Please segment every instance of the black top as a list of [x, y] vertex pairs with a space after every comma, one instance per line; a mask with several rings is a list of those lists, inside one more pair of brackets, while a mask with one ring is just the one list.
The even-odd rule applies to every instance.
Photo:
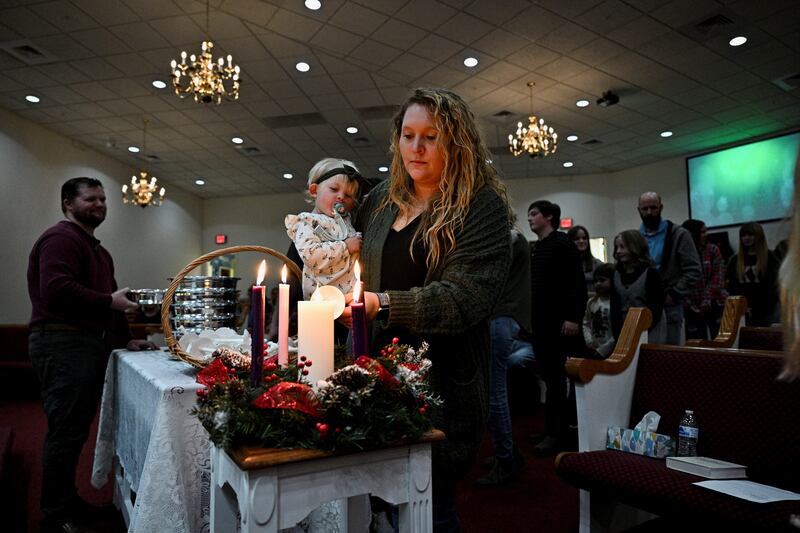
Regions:
[[[641, 264], [632, 272], [627, 272], [618, 268], [621, 282], [626, 288], [635, 283], [642, 275], [646, 275], [644, 286], [645, 292], [643, 297], [646, 307], [651, 311], [652, 317], [651, 329], [657, 325], [661, 318], [664, 306], [665, 296], [663, 286], [663, 281], [659, 272], [656, 268]], [[614, 338], [619, 339], [625, 316], [622, 311], [621, 296], [612, 288], [610, 299], [610, 317]]]
[[747, 326], [770, 326], [777, 318], [776, 307], [778, 303], [778, 273], [780, 265], [772, 252], [768, 252], [768, 259], [765, 272], [759, 272], [756, 267], [757, 255], [744, 255], [744, 262], [745, 266], [744, 279], [740, 279], [737, 274], [738, 253], [729, 260], [727, 272], [728, 280], [728, 291], [730, 295], [741, 295], [746, 297], [749, 313], [747, 320]]
[[531, 310], [533, 336], [559, 334], [563, 321], [570, 321], [581, 325], [586, 306], [587, 293], [583, 269], [578, 249], [565, 233], [558, 231], [553, 231], [544, 239], [537, 241], [531, 257]]
[[[380, 291], [397, 290], [405, 291], [415, 287], [423, 287], [428, 270], [426, 264], [427, 250], [422, 241], [418, 240], [414, 246], [413, 259], [409, 251], [412, 239], [420, 223], [421, 216], [418, 216], [405, 227], [398, 231], [390, 228], [383, 250], [383, 256], [381, 264], [381, 282]], [[392, 338], [396, 336], [400, 338], [401, 342], [413, 346], [419, 346], [419, 339], [411, 335], [405, 328], [387, 328], [379, 332], [377, 340], [371, 348], [375, 351], [391, 343]]]

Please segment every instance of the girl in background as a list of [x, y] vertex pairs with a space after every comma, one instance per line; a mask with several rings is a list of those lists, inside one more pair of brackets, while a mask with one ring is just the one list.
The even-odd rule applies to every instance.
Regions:
[[616, 265], [611, 296], [611, 321], [614, 338], [618, 339], [628, 310], [632, 307], [646, 307], [651, 311], [653, 318], [652, 324], [648, 332], [648, 343], [663, 343], [666, 338], [666, 322], [663, 309], [665, 296], [662, 279], [650, 256], [647, 242], [638, 230], [625, 230], [615, 237], [614, 246], [614, 255]]
[[703, 220], [689, 219], [683, 222], [682, 227], [689, 230], [701, 260], [702, 276], [693, 290], [688, 294], [684, 304], [684, 312], [686, 320], [686, 338], [711, 339], [716, 338], [727, 295], [724, 285], [726, 278], [726, 266], [719, 247], [707, 241], [707, 228]]
[[577, 225], [572, 227], [568, 230], [567, 235], [575, 244], [579, 251], [582, 263], [588, 294], [591, 297], [594, 293], [594, 271], [598, 266], [604, 263], [593, 256], [590, 247], [590, 236], [587, 229], [583, 226]]
[[779, 316], [777, 279], [779, 266], [778, 261], [768, 248], [763, 228], [758, 222], [749, 222], [742, 225], [739, 232], [739, 251], [731, 258], [727, 268], [728, 292], [732, 295], [741, 295], [746, 297], [748, 306], [746, 320], [747, 326], [769, 326], [778, 321]]

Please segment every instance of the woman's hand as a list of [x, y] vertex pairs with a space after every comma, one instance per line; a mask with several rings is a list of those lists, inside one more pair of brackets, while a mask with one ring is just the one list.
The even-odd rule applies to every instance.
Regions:
[[[379, 307], [379, 301], [377, 295], [371, 292], [365, 292], [362, 300], [365, 304], [365, 311], [367, 319], [371, 321], [375, 319], [377, 315]], [[353, 299], [352, 292], [345, 295], [346, 306], [343, 312], [337, 320], [342, 324], [349, 328], [352, 328], [352, 312], [350, 305]]]

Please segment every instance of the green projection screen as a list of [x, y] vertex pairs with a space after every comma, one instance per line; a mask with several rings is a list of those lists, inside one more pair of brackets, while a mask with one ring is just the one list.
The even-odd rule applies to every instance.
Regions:
[[689, 217], [704, 221], [709, 228], [736, 225], [751, 221], [765, 221], [782, 219], [787, 215], [792, 204], [793, 186], [793, 177], [800, 152], [800, 131], [785, 135], [687, 158], [687, 172], [689, 195]]

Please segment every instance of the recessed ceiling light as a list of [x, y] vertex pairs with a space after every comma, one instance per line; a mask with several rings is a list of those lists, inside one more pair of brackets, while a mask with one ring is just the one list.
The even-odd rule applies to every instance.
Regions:
[[140, 148], [132, 145], [128, 147], [128, 151], [132, 153], [138, 153], [140, 152]]
[[468, 57], [464, 59], [463, 64], [467, 67], [472, 68], [478, 65], [478, 59], [474, 57]]
[[673, 132], [668, 130], [664, 131], [663, 130], [660, 134], [661, 137], [666, 138], [671, 137], [673, 134]]
[[243, 139], [239, 137], [233, 137], [231, 140], [232, 143], [239, 145], [244, 143], [244, 139]]
[[378, 166], [378, 171], [381, 172], [388, 172], [388, 167], [384, 166], [380, 166], [379, 168]]
[[24, 97], [28, 102], [33, 103], [38, 103], [40, 102], [40, 98], [34, 95], [28, 95]]
[[295, 67], [299, 72], [303, 72], [304, 73], [309, 71], [310, 69], [310, 65], [305, 62], [301, 61], [297, 63]]
[[205, 181], [202, 179], [196, 179], [195, 182], [196, 185], [200, 186], [205, 185]]
[[347, 133], [352, 134], [358, 133], [358, 128], [354, 126], [348, 126], [346, 129]]
[[746, 43], [747, 42], [747, 38], [743, 36], [738, 36], [733, 38], [729, 41], [729, 45], [733, 47], [737, 47], [742, 45]]
[[563, 167], [568, 168], [573, 167], [573, 162], [569, 161], [567, 161], [562, 164]]
[[589, 101], [585, 99], [577, 100], [575, 105], [580, 108], [582, 108], [586, 107], [590, 105], [590, 103]]
[[566, 139], [567, 141], [572, 142], [577, 141], [579, 137], [578, 136], [574, 134], [571, 134], [566, 137]]
[[156, 79], [158, 80], [152, 80], [152, 84], [155, 88], [162, 89], [166, 88], [167, 84], [164, 81]]
[[312, 10], [316, 10], [320, 9], [322, 4], [319, 0], [305, 0], [305, 5], [308, 9]]
[[283, 176], [284, 179], [291, 179], [293, 178], [293, 174], [289, 173], [284, 173]]

